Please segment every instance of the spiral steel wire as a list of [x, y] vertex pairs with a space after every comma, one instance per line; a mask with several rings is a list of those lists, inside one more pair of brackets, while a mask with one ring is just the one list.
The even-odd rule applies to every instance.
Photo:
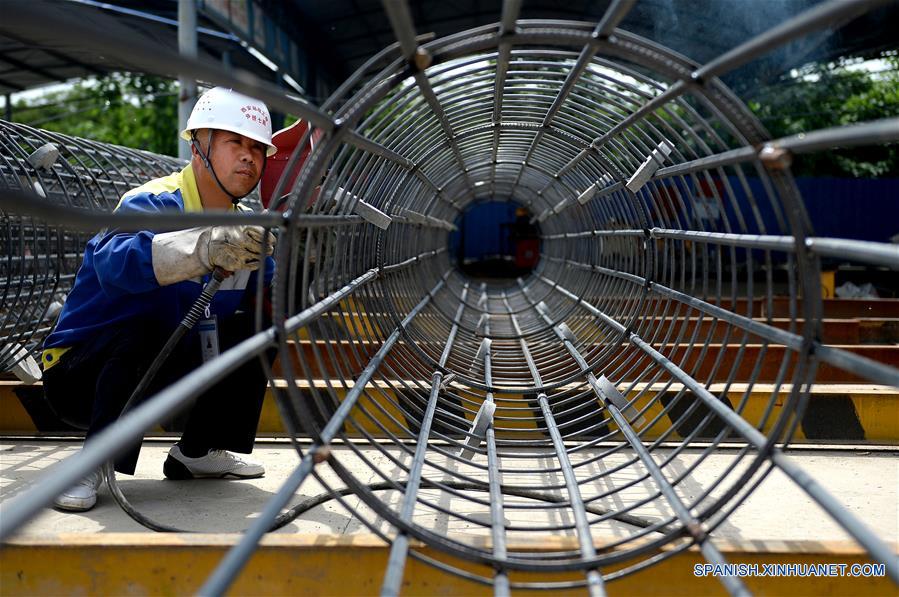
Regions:
[[[816, 237], [789, 169], [792, 154], [899, 140], [899, 118], [774, 139], [718, 77], [799, 36], [837, 25], [881, 3], [836, 1], [819, 5], [704, 65], [616, 27], [634, 2], [614, 1], [600, 23], [518, 20], [519, 1], [504, 2], [500, 23], [429, 41], [418, 37], [405, 2], [383, 2], [398, 41], [363, 66], [320, 108], [274, 97], [273, 89], [184, 58], [135, 54], [134, 60], [154, 73], [180, 69], [264, 98], [309, 120], [323, 135], [293, 185], [279, 184], [287, 208], [282, 220], [259, 219], [280, 228], [272, 326], [157, 395], [72, 459], [68, 468], [5, 511], [4, 535], [119, 446], [207, 387], [227, 369], [277, 345], [280, 360], [271, 375], [289, 431], [312, 440], [311, 448], [295, 442], [302, 461], [200, 592], [217, 595], [227, 587], [301, 484], [312, 475], [391, 548], [382, 591], [397, 594], [409, 556], [508, 594], [509, 589], [585, 587], [600, 595], [609, 581], [640, 572], [695, 545], [709, 563], [725, 563], [714, 533], [775, 468], [790, 478], [899, 580], [891, 550], [782, 453], [794, 434], [818, 370], [826, 366], [877, 383], [899, 387], [899, 370], [823, 343], [819, 259], [836, 254], [863, 264], [899, 269], [898, 248], [878, 243]], [[512, 200], [528, 208], [541, 234], [541, 261], [532, 273], [510, 284], [472, 279], [461, 273], [447, 247], [454, 224], [465, 210], [483, 200]], [[8, 193], [3, 204], [30, 214], [24, 194]], [[43, 218], [72, 223], [69, 210], [42, 211]], [[746, 592], [738, 577], [719, 578], [730, 593]], [[314, 469], [326, 463], [344, 485], [330, 483]], [[561, 537], [550, 550], [534, 549], [534, 539]], [[775, 308], [789, 315], [787, 326], [773, 322]], [[373, 226], [372, 207], [390, 217]], [[752, 191], [748, 178], [761, 179], [763, 193]], [[699, 477], [715, 479], [697, 489], [691, 485]], [[768, 396], [763, 405], [749, 399], [762, 391]], [[436, 557], [415, 546], [413, 539], [436, 551]]]

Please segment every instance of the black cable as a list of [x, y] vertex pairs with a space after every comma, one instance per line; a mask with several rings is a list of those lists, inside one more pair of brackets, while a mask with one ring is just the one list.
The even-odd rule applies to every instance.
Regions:
[[[345, 488], [331, 490], [303, 500], [278, 516], [266, 532], [272, 532], [289, 524], [306, 512], [333, 499], [354, 494], [353, 489]], [[117, 484], [108, 484], [114, 497], [125, 512], [133, 519], [142, 525], [158, 532], [196, 533], [201, 531], [186, 530], [153, 521], [133, 508], [124, 496]], [[590, 504], [585, 504], [586, 511], [601, 516], [605, 516], [611, 514], [610, 518], [620, 522], [641, 528], [648, 528], [658, 524], [654, 521], [625, 513], [615, 512]], [[502, 494], [552, 503], [562, 503], [568, 501], [565, 497], [535, 490], [528, 490], [503, 487]], [[489, 492], [489, 487], [485, 484], [456, 481], [442, 481], [438, 484], [422, 479], [421, 488], [435, 488], [442, 486], [465, 491], [478, 491]], [[384, 481], [366, 485], [372, 491], [396, 490], [404, 491], [406, 486], [392, 482]], [[669, 532], [668, 526], [662, 526], [654, 531], [662, 533]]]
[[[211, 278], [204, 287], [201, 293], [158, 354], [127, 401], [119, 416], [119, 419], [138, 403], [160, 369], [184, 335], [194, 327], [211, 303], [222, 282], [226, 277], [226, 273], [222, 268], [217, 266], [213, 270]], [[116, 481], [114, 463], [111, 459], [103, 467], [109, 489], [115, 499], [122, 509], [138, 522], [154, 530], [170, 530], [169, 528], [159, 524], [144, 516], [131, 505], [121, 492]]]
[[[121, 417], [137, 404], [182, 337], [195, 326], [201, 315], [205, 312], [226, 276], [223, 268], [215, 267], [212, 277], [152, 363], [122, 410]], [[154, 521], [132, 506], [119, 487], [115, 475], [114, 463], [110, 459], [103, 467], [107, 485], [114, 499], [124, 512], [141, 525], [157, 532], [196, 532], [175, 527]], [[273, 522], [268, 532], [282, 528], [309, 510], [332, 499], [353, 493], [352, 488], [336, 489], [304, 500], [279, 515]], [[586, 511], [602, 516], [612, 514], [611, 518], [630, 525], [646, 528], [656, 524], [651, 521], [624, 513], [613, 512], [593, 505], [586, 505]], [[511, 488], [502, 488], [503, 494], [554, 503], [566, 502], [564, 497], [543, 492]], [[456, 489], [474, 491], [490, 491], [487, 485], [467, 482], [441, 481], [441, 485]], [[404, 486], [391, 482], [368, 483], [369, 490], [402, 490]], [[422, 480], [422, 487], [431, 488], [440, 486], [427, 480]], [[657, 530], [665, 531], [663, 527]]]
[[[304, 500], [289, 510], [281, 514], [275, 521], [269, 531], [273, 531], [284, 526], [302, 514], [314, 507], [341, 496], [351, 495], [355, 492], [350, 488], [332, 490]], [[615, 512], [589, 504], [585, 504], [585, 508], [588, 512], [602, 516], [612, 514], [611, 518], [620, 522], [643, 528], [651, 527], [657, 523], [647, 519], [625, 513]], [[552, 503], [563, 503], [568, 501], [566, 497], [540, 491], [501, 487], [501, 494]], [[477, 491], [490, 492], [487, 483], [482, 484], [459, 481], [442, 481], [438, 484], [422, 478], [421, 488], [438, 488], [442, 486], [465, 491]], [[405, 485], [392, 482], [385, 481], [367, 484], [370, 491], [392, 490], [405, 491]], [[670, 530], [663, 526], [657, 529], [658, 533]]]
[[[127, 401], [118, 418], [120, 418], [137, 404], [162, 366], [183, 336], [194, 327], [210, 304], [221, 284], [227, 276], [224, 270], [219, 267], [215, 267], [212, 273], [212, 277], [203, 289], [201, 293], [158, 354]], [[86, 430], [88, 426], [78, 421], [71, 420], [61, 415], [59, 411], [50, 400], [45, 400], [51, 410], [62, 422], [78, 429]]]

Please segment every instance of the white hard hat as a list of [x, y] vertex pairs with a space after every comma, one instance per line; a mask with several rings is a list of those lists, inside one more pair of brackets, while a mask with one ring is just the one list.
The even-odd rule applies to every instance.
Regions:
[[204, 93], [197, 101], [188, 120], [185, 130], [181, 132], [181, 138], [190, 142], [192, 131], [200, 129], [214, 129], [230, 131], [260, 142], [267, 145], [266, 156], [272, 156], [278, 149], [272, 144], [272, 130], [270, 114], [265, 104], [261, 101], [223, 87], [215, 87]]

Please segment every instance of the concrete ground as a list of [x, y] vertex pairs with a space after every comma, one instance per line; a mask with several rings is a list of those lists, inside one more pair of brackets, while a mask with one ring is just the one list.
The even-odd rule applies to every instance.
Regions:
[[[135, 477], [119, 476], [121, 489], [141, 512], [160, 522], [191, 531], [221, 533], [238, 532], [249, 525], [300, 459], [286, 442], [260, 442], [253, 456], [264, 463], [268, 473], [261, 479], [238, 481], [207, 480], [169, 481], [162, 477], [162, 464], [171, 441], [147, 441]], [[825, 449], [796, 450], [791, 457], [881, 537], [895, 546], [899, 537], [899, 450]], [[781, 547], [792, 542], [831, 543], [850, 539], [809, 497], [777, 470], [773, 472], [713, 534], [726, 542], [773, 542]], [[81, 444], [72, 441], [2, 440], [0, 444], [0, 505], [32, 484], [48, 467], [76, 451]], [[75, 533], [133, 532], [146, 530], [120, 510], [104, 485], [96, 508], [86, 513], [63, 513], [47, 508], [21, 531], [22, 535], [36, 537]], [[489, 536], [489, 528], [476, 522], [489, 523], [489, 501], [485, 493], [465, 493], [478, 502], [422, 488], [421, 494], [457, 514], [468, 515], [475, 523], [425, 507], [416, 508], [415, 521], [440, 533], [477, 539]], [[369, 533], [369, 529], [334, 499], [314, 508], [277, 532], [343, 535]], [[600, 474], [600, 480], [581, 487], [586, 499], [633, 480], [643, 470], [629, 465], [610, 475], [607, 471], [630, 456], [622, 453], [582, 466], [576, 466], [593, 454], [579, 453], [572, 457], [579, 478]], [[509, 540], [533, 538], [535, 533], [515, 528], [570, 522], [570, 509], [516, 509], [512, 506], [529, 502], [512, 496], [505, 498]], [[726, 466], [734, 462], [736, 450], [721, 450], [703, 461], [677, 485], [679, 494], [689, 503], [720, 476]], [[363, 464], [363, 455], [395, 478], [402, 478], [389, 457], [399, 456], [394, 447], [384, 453], [367, 446], [356, 456], [343, 446], [333, 450], [340, 461], [366, 483], [377, 480], [374, 471]], [[617, 509], [655, 494], [654, 483], [646, 480], [593, 502], [597, 505]], [[534, 483], [533, 460], [505, 458], [503, 483]], [[639, 530], [633, 526], [613, 521], [594, 528], [594, 537], [622, 538]], [[630, 512], [650, 521], [671, 515], [667, 506], [657, 499]], [[688, 471], [699, 451], [679, 454], [665, 470], [669, 477]], [[374, 517], [355, 495], [345, 501], [384, 532], [391, 528], [387, 523]], [[322, 486], [311, 477], [300, 489], [294, 503], [323, 492]], [[386, 503], [396, 510], [403, 496], [396, 491], [378, 493]], [[327, 482], [342, 486], [327, 464], [316, 469]], [[545, 486], [562, 484], [561, 473], [544, 473]], [[467, 466], [464, 474], [486, 479], [486, 471]], [[553, 462], [538, 458], [538, 466], [551, 467]], [[439, 476], [426, 466], [425, 475]]]

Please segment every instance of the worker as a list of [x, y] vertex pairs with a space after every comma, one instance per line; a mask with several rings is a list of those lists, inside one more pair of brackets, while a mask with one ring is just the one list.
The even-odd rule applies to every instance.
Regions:
[[[198, 326], [181, 340], [157, 374], [144, 397], [148, 398], [208, 359], [247, 338], [255, 329], [253, 302], [260, 268], [268, 287], [275, 269], [271, 256], [275, 238], [259, 226], [243, 225], [202, 227], [158, 233], [148, 230], [136, 232], [102, 231], [88, 242], [80, 269], [53, 332], [46, 338], [42, 359], [46, 399], [63, 419], [85, 422], [87, 443], [118, 417], [154, 359], [197, 298], [215, 267], [224, 270], [227, 276]], [[120, 213], [249, 211], [238, 202], [254, 190], [261, 177], [268, 156], [275, 153], [269, 111], [263, 102], [218, 86], [200, 96], [181, 135], [191, 146], [191, 161], [182, 171], [150, 181], [124, 194], [115, 210]], [[243, 454], [251, 454], [267, 380], [258, 358], [250, 360], [201, 395], [185, 414], [182, 438], [170, 449], [162, 471], [169, 480], [207, 477], [244, 479], [263, 476], [264, 467]], [[56, 498], [56, 508], [81, 512], [94, 507], [102, 475], [99, 470]], [[134, 475], [140, 442], [115, 460], [116, 471]]]

